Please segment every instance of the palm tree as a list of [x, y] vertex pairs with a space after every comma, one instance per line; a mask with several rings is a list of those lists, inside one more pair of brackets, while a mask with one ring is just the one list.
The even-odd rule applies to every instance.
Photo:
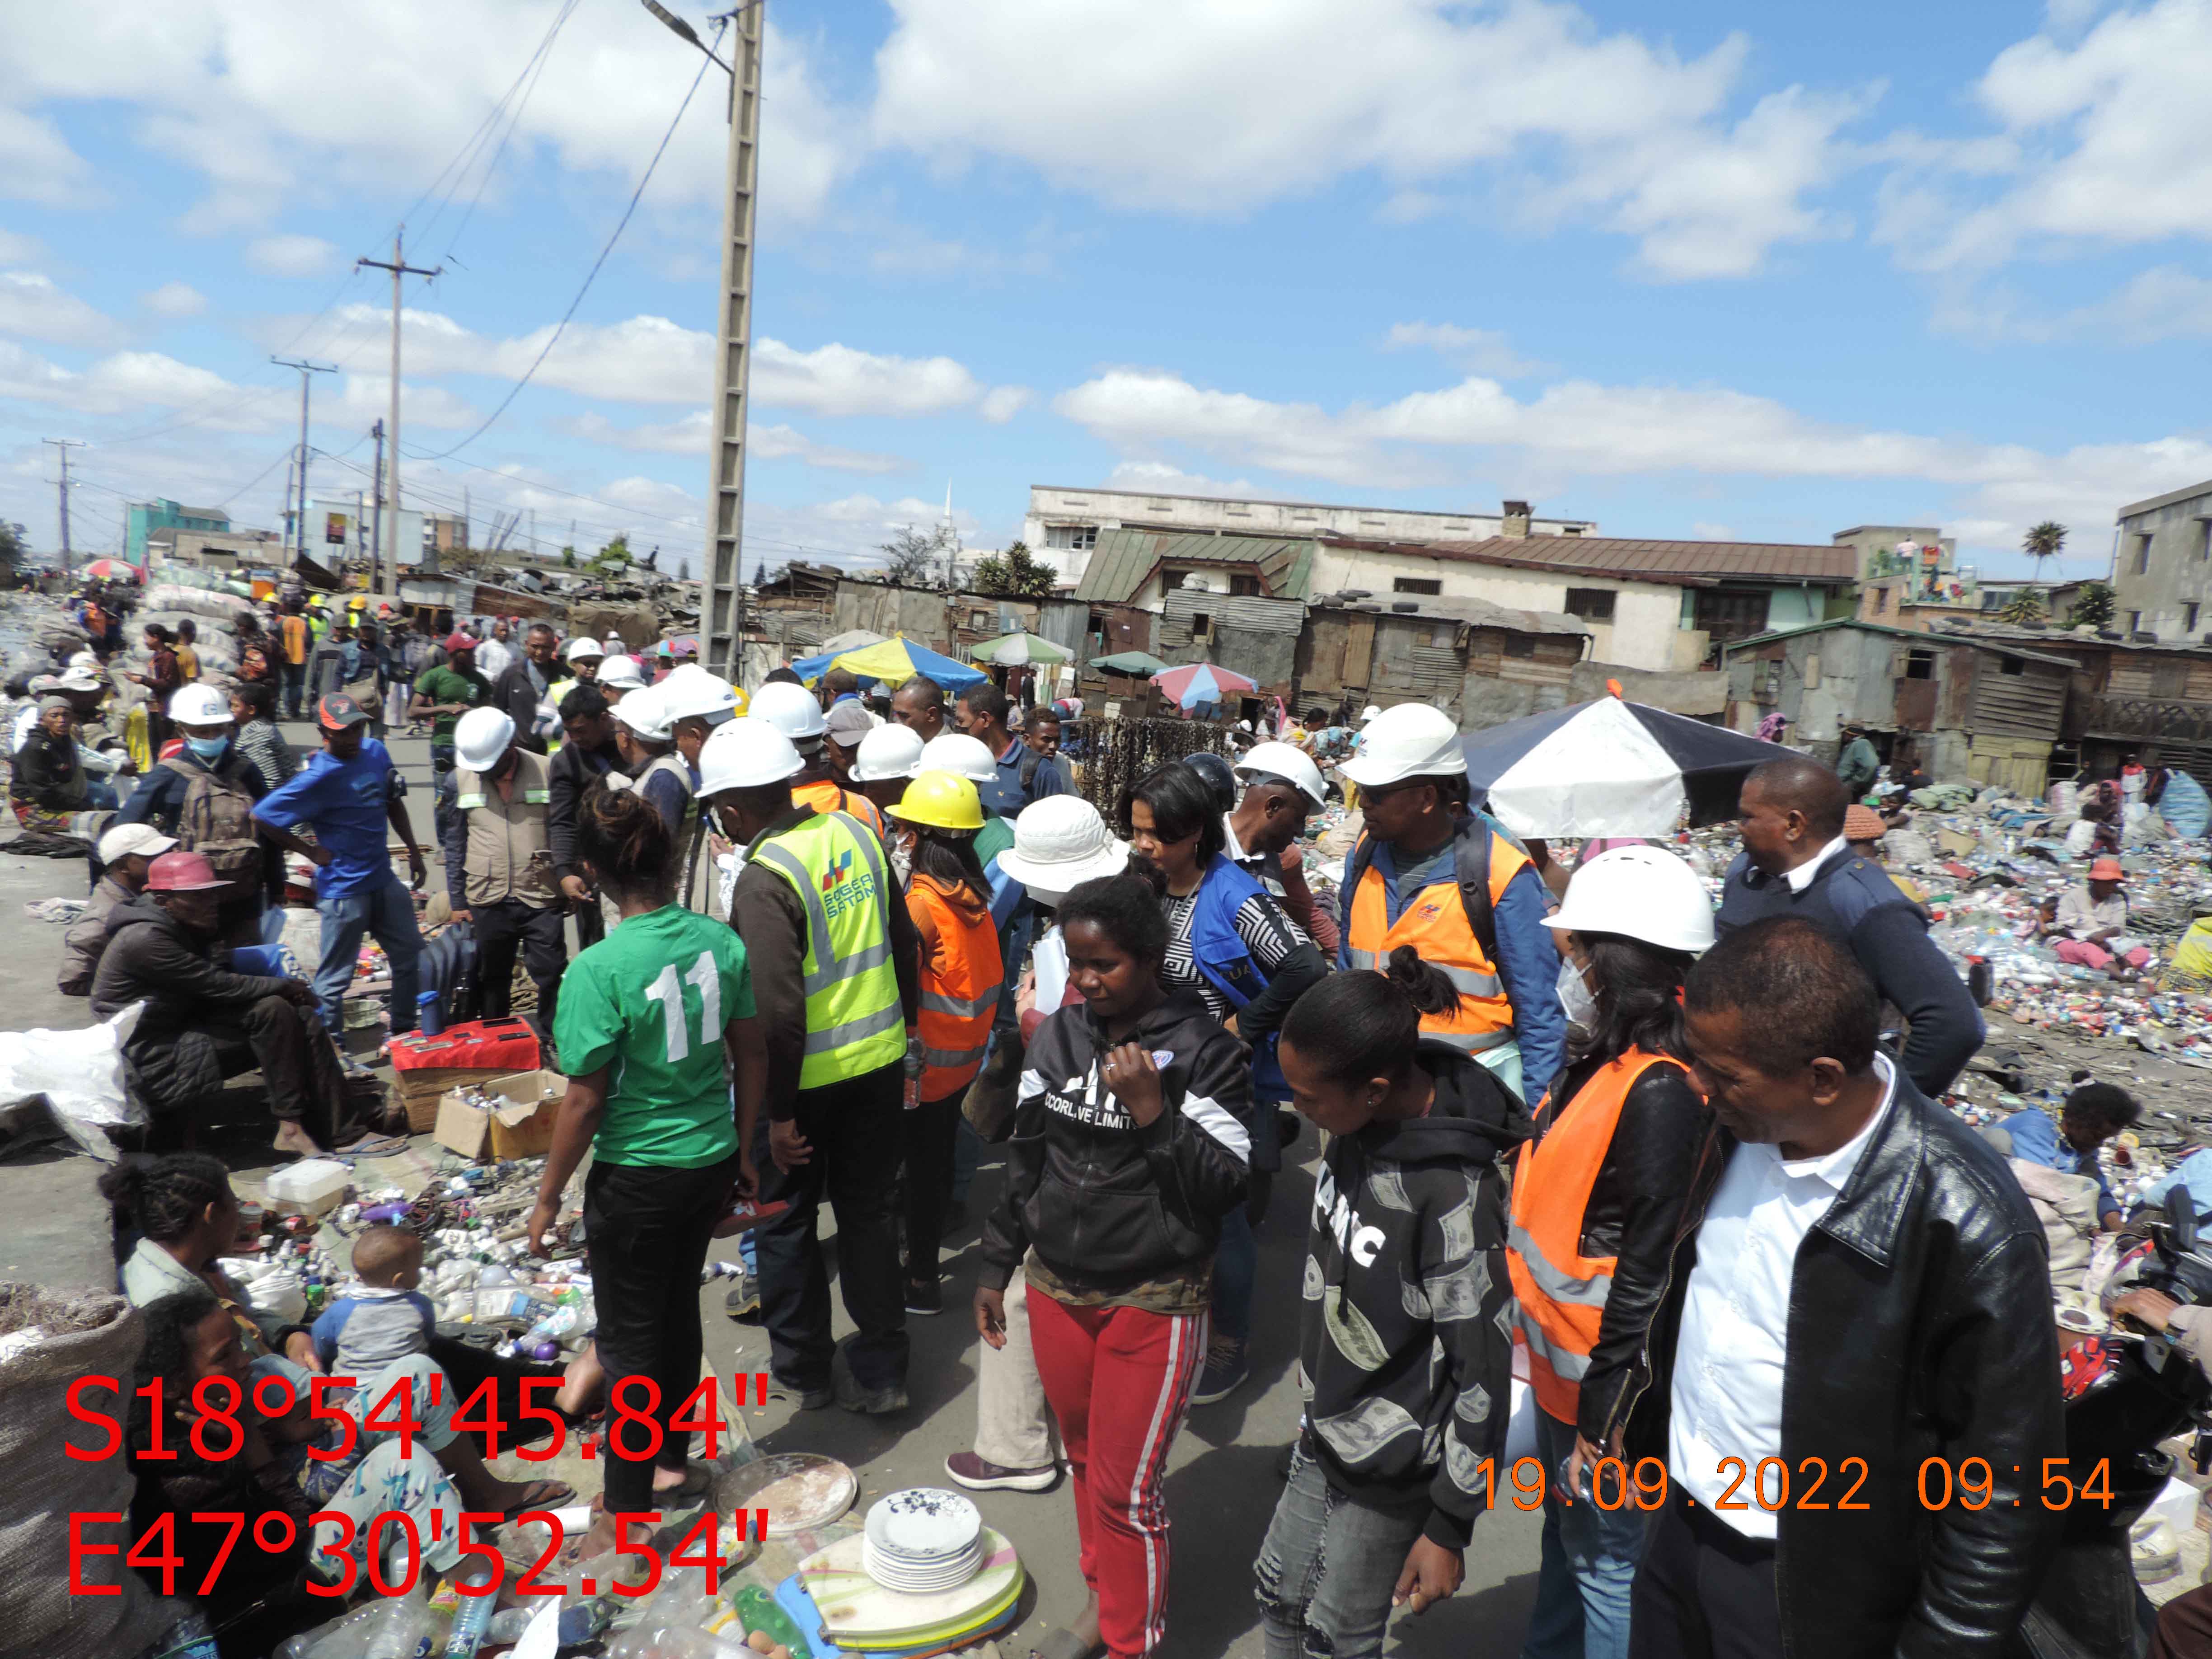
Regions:
[[2058, 556], [2062, 552], [2068, 532], [2067, 527], [2054, 521], [2045, 520], [2033, 526], [2026, 533], [2022, 544], [2023, 551], [2033, 558], [2035, 580], [2040, 583], [2045, 560]]

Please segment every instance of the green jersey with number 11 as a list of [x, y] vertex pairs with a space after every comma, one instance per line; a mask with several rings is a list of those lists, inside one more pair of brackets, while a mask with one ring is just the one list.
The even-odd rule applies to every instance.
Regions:
[[597, 1159], [612, 1164], [696, 1169], [720, 1161], [738, 1148], [723, 1057], [722, 1034], [729, 1021], [756, 1013], [744, 946], [730, 927], [673, 904], [624, 921], [604, 940], [577, 955], [562, 978], [554, 1035], [563, 1068], [572, 1077], [609, 1068], [607, 1103], [593, 1146]]

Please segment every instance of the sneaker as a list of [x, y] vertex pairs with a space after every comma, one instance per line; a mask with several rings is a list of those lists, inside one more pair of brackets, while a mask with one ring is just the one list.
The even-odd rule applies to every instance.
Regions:
[[1009, 1468], [988, 1462], [971, 1451], [962, 1451], [946, 1457], [944, 1466], [949, 1477], [961, 1486], [975, 1491], [1008, 1490], [1039, 1493], [1051, 1488], [1058, 1480], [1059, 1467], [1055, 1462], [1033, 1468]]
[[832, 1371], [832, 1392], [838, 1406], [856, 1414], [881, 1415], [905, 1410], [909, 1405], [908, 1396], [902, 1382], [871, 1389], [854, 1375], [848, 1359], [846, 1347], [841, 1344], [834, 1352]]
[[833, 1392], [830, 1387], [800, 1388], [771, 1373], [769, 1391], [771, 1397], [790, 1401], [800, 1412], [823, 1409], [832, 1402]]
[[726, 1293], [725, 1304], [725, 1313], [734, 1321], [758, 1322], [760, 1297], [757, 1276], [752, 1273], [741, 1271], [735, 1286]]
[[906, 1280], [904, 1297], [905, 1310], [910, 1314], [927, 1316], [940, 1315], [944, 1310], [940, 1282], [936, 1277], [925, 1279], [910, 1278]]
[[1247, 1341], [1218, 1335], [1211, 1342], [1204, 1368], [1191, 1399], [1194, 1405], [1212, 1404], [1238, 1389], [1248, 1379]]

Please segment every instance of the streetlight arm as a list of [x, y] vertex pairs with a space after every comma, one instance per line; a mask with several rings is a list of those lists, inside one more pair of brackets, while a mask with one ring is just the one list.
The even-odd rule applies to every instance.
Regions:
[[734, 79], [734, 70], [714, 54], [689, 22], [672, 13], [657, 0], [641, 0], [646, 9], [666, 27], [704, 54]]

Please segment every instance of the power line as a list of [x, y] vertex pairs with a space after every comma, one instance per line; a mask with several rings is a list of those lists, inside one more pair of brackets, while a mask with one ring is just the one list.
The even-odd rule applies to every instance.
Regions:
[[[450, 258], [483, 194], [497, 170], [547, 64], [553, 42], [574, 9], [579, 0], [566, 0], [530, 64], [526, 65], [524, 73], [528, 79], [475, 191], [441, 258]], [[452, 200], [450, 194], [447, 203], [423, 228], [425, 240]]]
[[449, 451], [422, 459], [440, 460], [459, 452], [489, 430], [530, 382], [550, 351], [559, 341], [629, 222], [703, 77], [708, 64], [714, 61], [710, 58], [702, 64], [647, 165], [629, 203], [557, 325], [529, 368], [483, 423]]

